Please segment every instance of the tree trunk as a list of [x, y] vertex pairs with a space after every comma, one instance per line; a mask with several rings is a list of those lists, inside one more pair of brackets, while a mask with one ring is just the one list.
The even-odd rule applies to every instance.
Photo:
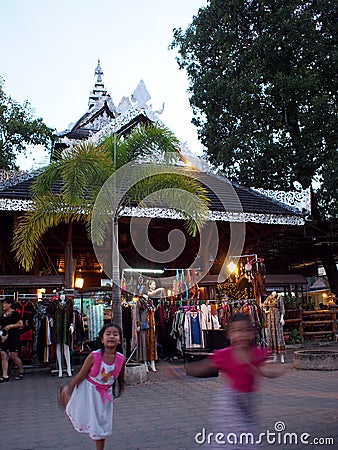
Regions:
[[118, 220], [116, 217], [113, 224], [112, 243], [112, 296], [113, 316], [112, 321], [122, 329], [122, 316], [121, 297], [120, 283], [119, 256], [118, 233]]
[[72, 239], [72, 223], [67, 224], [67, 234], [65, 250], [64, 257], [65, 261], [64, 262], [64, 280], [65, 288], [72, 288], [73, 286], [74, 264], [73, 258]]
[[338, 296], [338, 273], [335, 260], [330, 247], [322, 243], [320, 251], [321, 258], [326, 274], [330, 287], [331, 292]]

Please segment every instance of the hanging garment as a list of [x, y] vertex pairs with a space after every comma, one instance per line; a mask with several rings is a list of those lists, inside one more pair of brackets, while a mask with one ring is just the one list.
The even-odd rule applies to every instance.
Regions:
[[204, 347], [204, 341], [202, 333], [200, 324], [201, 312], [199, 311], [188, 311], [185, 313], [184, 330], [185, 344], [185, 348], [200, 348]]
[[54, 334], [54, 339], [56, 344], [65, 344], [70, 346], [71, 342], [71, 338], [70, 325], [72, 324], [73, 316], [73, 303], [71, 299], [67, 298], [63, 300], [58, 298], [53, 301], [52, 307], [52, 311]]
[[283, 327], [281, 323], [281, 315], [284, 315], [285, 313], [284, 303], [282, 297], [278, 295], [277, 297], [270, 295], [263, 303], [262, 307], [265, 312], [266, 320], [267, 344], [267, 349], [273, 353], [279, 353], [285, 351], [285, 343], [283, 331]]
[[212, 329], [213, 327], [211, 313], [211, 306], [203, 303], [201, 306], [201, 326], [202, 330]]
[[52, 344], [51, 321], [52, 311], [52, 302], [47, 299], [44, 299], [36, 304], [36, 313], [33, 320], [34, 328], [33, 355], [36, 355], [40, 363], [44, 363], [48, 361], [54, 357], [54, 347]]
[[103, 303], [98, 305], [88, 305], [86, 315], [87, 313], [88, 329], [88, 337], [90, 341], [94, 341], [98, 336], [100, 331], [104, 324], [104, 307]]
[[199, 317], [196, 313], [195, 317], [193, 313], [191, 313], [190, 316], [191, 337], [191, 344], [192, 346], [199, 345], [200, 347], [202, 341], [201, 336], [201, 329], [200, 324]]

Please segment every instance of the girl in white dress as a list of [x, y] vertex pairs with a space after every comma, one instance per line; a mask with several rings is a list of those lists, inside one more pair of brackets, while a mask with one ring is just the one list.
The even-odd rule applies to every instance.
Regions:
[[80, 371], [71, 381], [68, 385], [62, 387], [60, 394], [60, 403], [64, 408], [76, 431], [89, 434], [90, 438], [95, 441], [96, 446], [96, 450], [103, 450], [106, 438], [111, 435], [112, 431], [113, 409], [113, 384], [117, 381], [119, 394], [122, 392], [124, 383], [124, 374], [125, 370], [124, 357], [122, 353], [122, 333], [121, 328], [113, 324], [108, 324], [103, 327], [99, 334], [101, 341], [101, 349], [90, 353], [86, 359]]

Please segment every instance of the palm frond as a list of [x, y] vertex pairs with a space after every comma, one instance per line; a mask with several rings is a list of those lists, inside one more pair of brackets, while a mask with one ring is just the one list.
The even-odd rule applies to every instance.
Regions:
[[118, 149], [120, 151], [125, 155], [126, 155], [127, 161], [132, 161], [140, 157], [144, 158], [149, 156], [153, 157], [157, 154], [159, 155], [167, 153], [176, 154], [179, 142], [172, 131], [165, 127], [160, 127], [156, 125], [144, 125], [137, 128], [135, 127], [124, 141], [120, 141]]
[[100, 145], [108, 154], [113, 164], [115, 159], [115, 170], [119, 169], [129, 162], [129, 154], [127, 153], [127, 149], [120, 144], [124, 141], [121, 136], [115, 133], [115, 134], [108, 136], [104, 140]]
[[156, 207], [173, 209], [180, 213], [190, 234], [195, 235], [207, 220], [209, 203], [206, 190], [194, 177], [190, 176], [180, 167], [164, 164], [130, 164], [124, 168], [114, 173], [113, 177], [106, 182], [95, 203], [93, 219], [95, 223], [92, 227], [92, 238], [101, 243], [104, 239], [104, 234], [108, 221], [112, 216], [116, 216], [124, 206]]
[[84, 142], [74, 146], [72, 151], [64, 151], [60, 159], [50, 164], [37, 178], [34, 183], [32, 188], [34, 197], [38, 197], [52, 192], [58, 182], [58, 189], [61, 189], [65, 201], [71, 203], [75, 202], [80, 197], [84, 198], [88, 191], [103, 184], [112, 171], [112, 167], [111, 160], [103, 148], [97, 148], [91, 143]]
[[42, 195], [46, 195], [47, 193], [51, 192], [57, 183], [61, 180], [62, 168], [62, 161], [58, 160], [51, 163], [51, 164], [44, 168], [43, 172], [38, 175], [35, 179], [32, 185], [31, 189], [34, 196], [38, 197]]
[[62, 176], [63, 182], [62, 191], [65, 201], [71, 203], [75, 202], [79, 197], [83, 197], [92, 189], [96, 186], [102, 186], [102, 185], [112, 172], [112, 164], [106, 152], [100, 147], [96, 148], [93, 144], [87, 143], [81, 143], [74, 147], [72, 157], [66, 160], [65, 161], [62, 168]]
[[32, 269], [37, 249], [40, 243], [41, 239], [48, 229], [55, 227], [61, 223], [69, 223], [73, 221], [88, 220], [88, 212], [86, 212], [80, 203], [77, 208], [71, 208], [60, 199], [53, 196], [40, 197], [32, 210], [25, 213], [19, 220], [18, 226], [15, 230], [12, 248], [15, 254], [15, 258], [21, 267], [28, 271]]

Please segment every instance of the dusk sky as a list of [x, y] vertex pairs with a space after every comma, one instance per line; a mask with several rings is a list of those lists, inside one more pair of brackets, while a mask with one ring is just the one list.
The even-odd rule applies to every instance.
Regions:
[[[186, 29], [199, 8], [207, 5], [207, 0], [173, 0], [169, 2], [158, 0], [133, 0], [126, 2], [111, 0], [59, 0], [55, 2], [43, 0], [12, 0], [2, 4], [0, 35], [2, 44], [0, 64], [0, 74], [5, 80], [4, 91], [19, 103], [27, 99], [34, 108], [37, 117], [42, 117], [47, 125], [62, 131], [81, 117], [88, 110], [88, 99], [95, 82], [94, 72], [99, 58], [104, 73], [103, 81], [116, 106], [123, 96], [130, 96], [142, 78], [151, 96], [150, 103], [156, 111], [165, 104], [164, 111], [160, 118], [177, 136], [182, 142], [186, 142], [193, 153], [201, 154], [202, 147], [198, 140], [195, 126], [191, 124], [192, 112], [187, 95], [188, 81], [185, 72], [179, 70], [175, 57], [177, 52], [168, 50], [173, 37], [173, 27]], [[32, 160], [20, 162], [22, 168], [31, 168]]]

